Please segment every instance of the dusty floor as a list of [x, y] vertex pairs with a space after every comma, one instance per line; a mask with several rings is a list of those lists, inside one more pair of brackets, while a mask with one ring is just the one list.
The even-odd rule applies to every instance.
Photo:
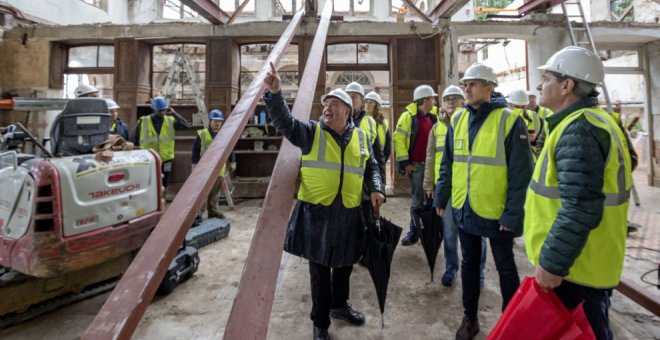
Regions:
[[[368, 322], [362, 327], [355, 327], [339, 321], [333, 323], [329, 331], [336, 339], [452, 339], [462, 317], [460, 277], [451, 288], [443, 287], [439, 281], [444, 269], [444, 259], [441, 251], [436, 268], [435, 282], [430, 282], [429, 271], [421, 246], [417, 245], [410, 247], [398, 247], [394, 258], [385, 316], [385, 328], [381, 331], [381, 322], [376, 297], [368, 272], [364, 267], [356, 266], [352, 276], [351, 302], [355, 308], [365, 313]], [[228, 238], [200, 250], [201, 262], [198, 273], [169, 296], [155, 299], [146, 312], [139, 327], [134, 335], [134, 339], [216, 339], [221, 337], [237, 288], [260, 208], [260, 199], [240, 202], [236, 210], [225, 213], [231, 224], [231, 232]], [[313, 326], [308, 317], [311, 303], [307, 262], [302, 259], [285, 254], [270, 322], [268, 339], [310, 339]], [[104, 294], [45, 315], [29, 322], [0, 331], [0, 339], [77, 339], [90, 323], [109, 294]], [[660, 319], [615, 291], [610, 311], [611, 325], [617, 339], [660, 339]], [[486, 269], [485, 286], [481, 293], [479, 316], [482, 330], [476, 339], [483, 339], [499, 317], [501, 302], [496, 271], [490, 253]], [[642, 201], [642, 208], [631, 207], [631, 218], [646, 223], [645, 228], [660, 230], [660, 189], [647, 188], [639, 175], [637, 181]], [[642, 274], [657, 267], [659, 262], [655, 256], [641, 256], [641, 260], [627, 256], [624, 275], [656, 293], [660, 291], [653, 286], [639, 281]], [[384, 209], [384, 215], [400, 226], [407, 226], [408, 198], [390, 198]], [[515, 247], [516, 259], [521, 277], [530, 273], [532, 268], [525, 256], [522, 240], [518, 239]], [[657, 283], [656, 273], [646, 278]], [[650, 253], [657, 255], [659, 248]]]

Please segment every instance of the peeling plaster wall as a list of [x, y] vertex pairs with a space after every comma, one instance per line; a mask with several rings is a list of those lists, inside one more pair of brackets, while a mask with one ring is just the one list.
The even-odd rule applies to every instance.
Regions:
[[40, 21], [61, 25], [70, 25], [92, 23], [105, 23], [110, 22], [123, 24], [128, 23], [127, 16], [127, 1], [107, 0], [107, 11], [93, 6], [78, 0], [4, 0], [3, 2], [8, 4], [18, 9], [22, 12], [36, 18]]
[[651, 0], [634, 0], [634, 21], [641, 23], [653, 23], [657, 24], [660, 20], [659, 16], [660, 14], [660, 5], [657, 1]]

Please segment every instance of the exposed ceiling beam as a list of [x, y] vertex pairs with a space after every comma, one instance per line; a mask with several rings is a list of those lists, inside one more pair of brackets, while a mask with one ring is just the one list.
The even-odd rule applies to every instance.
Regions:
[[237, 17], [238, 17], [245, 7], [249, 1], [250, 0], [244, 0], [241, 4], [228, 20], [226, 23], [226, 25], [228, 25], [232, 24]]
[[403, 1], [406, 5], [409, 8], [414, 12], [421, 18], [425, 21], [430, 23], [433, 22], [427, 15], [423, 12], [410, 0], [403, 0]]
[[441, 0], [436, 6], [436, 7], [431, 10], [428, 15], [431, 19], [435, 21], [439, 18], [450, 18], [460, 10], [464, 6], [470, 1], [468, 0]]
[[566, 0], [527, 0], [523, 5], [518, 8], [518, 13], [523, 16], [536, 11], [544, 11], [550, 8], [560, 4]]
[[189, 7], [194, 10], [210, 22], [215, 25], [226, 24], [230, 18], [228, 14], [220, 9], [212, 0], [181, 0], [181, 3]]

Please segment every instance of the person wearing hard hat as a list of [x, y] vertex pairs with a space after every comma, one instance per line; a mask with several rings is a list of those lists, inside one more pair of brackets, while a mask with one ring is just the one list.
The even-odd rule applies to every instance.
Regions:
[[542, 79], [537, 88], [541, 94], [541, 103], [555, 112], [547, 118], [548, 132], [541, 155], [536, 164], [525, 202], [525, 217], [524, 232], [526, 251], [529, 259], [535, 266], [535, 278], [541, 289], [554, 291], [565, 306], [571, 311], [581, 304], [597, 339], [612, 339], [608, 318], [609, 298], [613, 287], [617, 286], [622, 273], [626, 243], [626, 229], [631, 183], [631, 156], [626, 145], [626, 137], [610, 114], [597, 106], [597, 87], [604, 79], [604, 68], [599, 56], [587, 49], [571, 46], [558, 51], [539, 70], [543, 71]]
[[330, 317], [344, 320], [354, 325], [364, 325], [365, 316], [348, 305], [350, 276], [354, 265], [361, 257], [364, 230], [361, 213], [363, 182], [365, 182], [374, 210], [377, 215], [384, 200], [384, 185], [366, 133], [354, 125], [351, 115], [353, 104], [349, 95], [342, 89], [335, 89], [322, 96], [323, 110], [320, 121], [300, 121], [291, 115], [280, 90], [280, 78], [271, 62], [271, 69], [264, 81], [267, 90], [264, 97], [274, 127], [293, 144], [302, 150], [302, 159], [300, 171], [301, 183], [298, 190], [296, 203], [290, 219], [283, 249], [293, 255], [302, 256], [308, 260], [311, 286], [312, 308], [310, 316], [314, 326], [314, 339], [329, 339]]
[[190, 127], [189, 122], [183, 117], [172, 109], [166, 99], [162, 97], [154, 97], [151, 102], [151, 107], [154, 112], [148, 115], [140, 117], [133, 133], [132, 140], [135, 146], [139, 146], [145, 149], [151, 148], [159, 154], [162, 162], [161, 170], [163, 175], [162, 182], [163, 187], [167, 188], [172, 167], [172, 162], [175, 156], [175, 130], [186, 129]]
[[[435, 191], [435, 184], [439, 178], [440, 170], [440, 164], [443, 157], [446, 134], [450, 122], [451, 116], [457, 112], [464, 111], [465, 95], [463, 91], [460, 87], [453, 85], [449, 85], [443, 92], [441, 97], [442, 105], [438, 122], [433, 127], [428, 139], [424, 175], [424, 191], [429, 199], [433, 199]], [[443, 218], [443, 234], [445, 261], [446, 261], [445, 270], [441, 280], [442, 284], [447, 287], [451, 287], [458, 271], [458, 253], [457, 249], [458, 239], [458, 232], [451, 211], [451, 203], [447, 203], [446, 208], [447, 212]], [[481, 286], [483, 286], [483, 270], [485, 266], [486, 256], [486, 243], [484, 238], [482, 242], [482, 256], [480, 264], [480, 274]]]
[[[218, 109], [213, 109], [209, 114], [209, 127], [197, 130], [197, 135], [193, 145], [191, 156], [192, 165], [193, 169], [198, 163], [205, 152], [209, 147], [220, 130], [225, 120], [222, 112]], [[225, 175], [227, 167], [224, 163], [218, 177], [214, 183], [208, 196], [206, 204], [202, 208], [202, 212], [206, 208], [208, 218], [224, 218], [224, 215], [217, 209], [217, 201], [218, 195], [222, 187], [222, 179]], [[236, 168], [235, 156], [233, 152], [230, 156], [230, 170], [233, 172]]]
[[128, 125], [119, 118], [119, 111], [120, 107], [115, 101], [110, 99], [105, 99], [108, 107], [108, 111], [111, 115], [112, 123], [110, 129], [110, 133], [119, 135], [126, 140], [130, 139], [129, 138], [129, 130]]
[[531, 91], [527, 92], [529, 102], [527, 106], [528, 109], [537, 112], [538, 116], [542, 119], [544, 120], [553, 113], [552, 110], [551, 110], [546, 107], [545, 107], [538, 105], [537, 96], [535, 92]]
[[509, 95], [509, 102], [514, 114], [515, 114], [522, 118], [528, 130], [529, 139], [533, 154], [536, 155], [536, 148], [537, 136], [542, 133], [543, 127], [543, 122], [537, 113], [537, 112], [527, 109], [529, 102], [527, 91], [523, 90], [514, 90]]
[[[352, 117], [354, 125], [366, 133], [368, 140], [372, 147], [373, 154], [373, 158], [377, 160], [382, 180], [385, 184], [385, 165], [386, 161], [383, 156], [383, 150], [378, 139], [377, 124], [374, 118], [366, 113], [364, 109], [364, 88], [358, 82], [351, 82], [345, 87], [344, 91], [350, 96], [353, 108]], [[363, 191], [363, 207], [365, 216], [369, 216], [373, 217], [373, 213], [367, 192], [369, 188], [365, 187]]]
[[373, 90], [365, 95], [364, 104], [364, 109], [368, 116], [373, 117], [376, 122], [376, 126], [378, 143], [382, 151], [384, 163], [387, 163], [391, 154], [391, 135], [389, 131], [389, 122], [381, 111], [383, 103], [381, 96]]
[[76, 99], [77, 98], [92, 97], [99, 97], [99, 90], [93, 86], [86, 84], [81, 84], [74, 90]]
[[428, 138], [433, 126], [438, 120], [436, 103], [435, 99], [438, 95], [430, 85], [421, 85], [414, 89], [413, 98], [414, 102], [406, 106], [406, 110], [400, 116], [393, 137], [393, 141], [399, 173], [407, 175], [411, 184], [411, 199], [409, 231], [401, 243], [405, 247], [417, 242], [419, 238], [417, 230], [420, 220], [415, 211], [423, 206], [424, 200], [424, 191], [423, 187], [424, 167]]
[[456, 334], [456, 339], [472, 339], [479, 333], [479, 322], [477, 316], [480, 291], [479, 265], [482, 254], [482, 237], [488, 237], [499, 277], [503, 311], [519, 286], [519, 278], [513, 252], [514, 237], [521, 236], [523, 227], [523, 206], [526, 190], [533, 168], [533, 159], [525, 126], [521, 119], [511, 112], [505, 99], [495, 88], [499, 82], [492, 67], [477, 63], [467, 69], [461, 81], [464, 85], [467, 101], [466, 110], [454, 114], [447, 132], [443, 157], [433, 205], [440, 216], [444, 216], [447, 203], [451, 200], [454, 221], [457, 225], [463, 257], [461, 271], [464, 318]]

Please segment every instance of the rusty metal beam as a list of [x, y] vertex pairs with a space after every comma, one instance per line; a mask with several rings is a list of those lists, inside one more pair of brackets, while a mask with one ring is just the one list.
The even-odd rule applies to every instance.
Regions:
[[660, 316], [660, 296], [656, 295], [649, 291], [638, 285], [633, 281], [624, 277], [621, 277], [619, 285], [615, 288], [621, 293], [653, 313], [657, 316]]
[[210, 0], [181, 0], [182, 4], [187, 6], [194, 10], [199, 14], [210, 22], [215, 25], [226, 24], [230, 18], [228, 14], [220, 9], [220, 8], [214, 1]]
[[[254, 234], [242, 276], [225, 331], [223, 339], [265, 339], [271, 313], [287, 224], [293, 204], [296, 180], [300, 164], [300, 150], [284, 139], [278, 156]], [[295, 117], [304, 121], [308, 120], [322, 63], [325, 44], [332, 11], [332, 1], [326, 1], [304, 70], [292, 112]]]
[[171, 204], [109, 297], [92, 323], [81, 338], [88, 340], [105, 339], [130, 339], [163, 278], [168, 267], [183, 241], [188, 229], [209, 193], [222, 165], [226, 162], [241, 133], [251, 118], [255, 108], [265, 88], [263, 81], [269, 69], [269, 61], [278, 64], [299, 27], [303, 14], [300, 10], [283, 33], [264, 65], [238, 102], [231, 114], [207, 151], [189, 176]]
[[550, 8], [560, 4], [566, 0], [528, 0], [523, 5], [518, 8], [518, 14], [522, 16], [526, 15], [532, 12], [539, 11], [544, 11]]
[[441, 0], [436, 6], [436, 7], [429, 12], [428, 16], [431, 20], [435, 20], [439, 18], [450, 18], [460, 10], [460, 9], [467, 4], [469, 0]]
[[235, 20], [242, 12], [245, 7], [250, 0], [244, 0], [232, 15], [228, 20], [226, 23], [226, 25], [228, 25], [232, 24]]
[[410, 0], [403, 0], [403, 1], [407, 6], [409, 8], [414, 12], [421, 18], [425, 21], [430, 23], [433, 21], [422, 11]]

